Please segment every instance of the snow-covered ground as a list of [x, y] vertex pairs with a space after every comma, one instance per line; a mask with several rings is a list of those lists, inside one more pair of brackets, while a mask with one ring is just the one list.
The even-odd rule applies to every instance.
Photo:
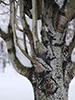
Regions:
[[75, 77], [74, 77], [70, 84], [69, 89], [69, 100], [75, 100]]
[[27, 78], [17, 73], [13, 68], [11, 64], [8, 64], [5, 69], [4, 73], [2, 73], [4, 72], [0, 73], [0, 100], [34, 100], [34, 96], [33, 89], [31, 84]]

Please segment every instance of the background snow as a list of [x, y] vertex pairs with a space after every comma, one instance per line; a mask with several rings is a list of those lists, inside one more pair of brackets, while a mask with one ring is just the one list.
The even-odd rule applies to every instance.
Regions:
[[[5, 71], [4, 73], [0, 73], [0, 100], [14, 100], [12, 99], [17, 100], [34, 100], [34, 95], [33, 97], [34, 92], [33, 94], [33, 89], [31, 83], [27, 80], [28, 79], [24, 77], [19, 74], [15, 71], [10, 63], [8, 63], [6, 69], [5, 67]], [[8, 33], [8, 30], [9, 16], [10, 18], [9, 13], [9, 6], [5, 6], [4, 4], [0, 4], [0, 27], [4, 32]], [[74, 94], [75, 92], [75, 77], [70, 84], [69, 93], [69, 100], [74, 100], [75, 96]], [[22, 55], [19, 55], [20, 56], [19, 58], [23, 60], [25, 60], [21, 63], [26, 62], [23, 64], [27, 64], [27, 66], [31, 64], [29, 63], [28, 62], [25, 58], [24, 59]], [[30, 26], [31, 31], [32, 29], [32, 20], [27, 17], [26, 18], [26, 19]], [[65, 0], [56, 0], [57, 4], [61, 7], [63, 4], [63, 1]], [[75, 48], [72, 53], [71, 57], [73, 60], [74, 62], [75, 60]], [[38, 21], [39, 25], [38, 23], [39, 27], [38, 28], [38, 33], [40, 33], [41, 29], [41, 23], [42, 22]], [[9, 3], [8, 1], [10, 0], [3, 0], [7, 3]], [[18, 55], [20, 52], [18, 49], [17, 53], [18, 51], [17, 55], [18, 57]], [[0, 69], [2, 65], [0, 61]], [[40, 38], [40, 42], [41, 40], [41, 36], [39, 36]], [[22, 34], [21, 32], [20, 36]], [[74, 60], [73, 58], [74, 56]], [[60, 5], [61, 3], [61, 6]]]
[[[8, 31], [8, 27], [10, 16], [9, 6], [5, 6], [5, 5], [1, 3], [0, 6], [0, 27], [3, 31], [7, 33]], [[5, 1], [7, 3], [9, 3], [9, 0], [2, 0]]]
[[75, 62], [75, 48], [74, 48], [71, 55], [71, 59], [74, 64]]
[[[40, 34], [42, 26], [41, 20], [38, 20], [37, 25], [37, 29], [38, 33], [37, 31], [39, 37], [40, 43], [41, 41], [41, 35]], [[32, 19], [30, 19], [26, 14], [26, 20], [29, 26], [31, 31], [32, 31]]]
[[75, 19], [71, 20], [68, 24], [67, 33], [65, 41], [67, 46], [69, 46], [72, 41], [73, 38], [75, 34]]
[[7, 64], [6, 68], [5, 69], [4, 73], [0, 73], [0, 100], [34, 100], [34, 96], [33, 89], [31, 84], [27, 78], [17, 73], [13, 68], [11, 64]]
[[55, 0], [55, 2], [59, 5], [60, 9], [63, 5], [64, 0]]

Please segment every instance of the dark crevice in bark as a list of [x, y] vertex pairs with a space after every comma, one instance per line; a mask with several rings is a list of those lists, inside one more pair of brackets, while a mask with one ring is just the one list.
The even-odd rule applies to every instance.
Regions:
[[55, 3], [53, 6], [53, 11], [52, 20], [52, 24], [54, 28], [55, 32], [57, 29], [56, 30], [57, 24], [57, 22], [59, 9], [59, 6]]
[[[39, 62], [46, 70], [48, 70], [50, 69], [46, 67], [43, 63]], [[47, 62], [45, 63], [49, 65]], [[50, 68], [52, 69], [51, 65]]]
[[50, 64], [50, 62], [55, 59], [57, 58], [55, 57], [50, 57], [48, 56], [45, 60], [45, 61], [49, 66]]
[[62, 65], [63, 73], [63, 84], [65, 87], [65, 72], [67, 64], [66, 60], [65, 62], [64, 60]]
[[33, 82], [33, 86], [40, 90], [42, 92], [47, 96], [45, 97], [49, 97], [50, 95], [54, 95], [54, 92], [55, 94], [58, 88], [58, 85], [54, 78], [52, 76], [50, 71], [44, 71], [40, 73], [36, 73], [35, 76], [36, 74], [36, 78], [38, 82], [38, 85], [35, 80], [35, 82]]
[[56, 43], [51, 46], [60, 47], [63, 45], [63, 41], [62, 43]]

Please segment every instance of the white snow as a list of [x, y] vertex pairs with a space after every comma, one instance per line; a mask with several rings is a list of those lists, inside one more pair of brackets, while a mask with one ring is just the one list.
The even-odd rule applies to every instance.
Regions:
[[2, 38], [0, 36], [0, 72], [3, 72], [3, 63], [5, 63], [5, 61], [8, 62], [8, 57], [7, 48], [6, 44]]
[[31, 56], [32, 58], [31, 49], [31, 48], [28, 37], [26, 35], [26, 45], [28, 49], [28, 53], [30, 57]]
[[[72, 42], [73, 38], [75, 34], [75, 17], [73, 20], [69, 22], [67, 32], [65, 40], [67, 46], [69, 46]], [[73, 48], [71, 56], [71, 60], [74, 64], [75, 62], [75, 48]]]
[[0, 100], [34, 100], [34, 96], [33, 89], [31, 84], [27, 78], [19, 74], [13, 69], [12, 65], [7, 65], [6, 69], [5, 67], [5, 72], [4, 73], [0, 73]]
[[[34, 96], [33, 89], [31, 84], [27, 78], [17, 73], [12, 66], [13, 65], [8, 64], [6, 68], [5, 67], [5, 72], [4, 73], [0, 73], [0, 100], [34, 100]], [[69, 100], [75, 100], [75, 77], [71, 82], [70, 84], [69, 93]]]
[[71, 60], [74, 64], [75, 62], [75, 48], [74, 48], [71, 55]]
[[[7, 47], [5, 42], [0, 36], [0, 45], [2, 41], [3, 43], [3, 48], [4, 52], [7, 52]], [[1, 49], [1, 44], [0, 46], [0, 51]]]
[[75, 100], [75, 77], [74, 77], [69, 86], [69, 96], [68, 94], [69, 99], [67, 100]]
[[32, 65], [30, 61], [20, 50], [16, 45], [16, 55], [22, 64], [26, 66], [27, 67], [32, 67]]
[[59, 5], [60, 9], [63, 5], [64, 0], [55, 0], [55, 2]]
[[[9, 13], [10, 15], [9, 6], [5, 6], [5, 5], [1, 3], [0, 6], [0, 27], [3, 31], [7, 33], [8, 31], [8, 26], [10, 17]], [[8, 1], [10, 0], [5, 0], [6, 3], [10, 3]]]
[[74, 34], [75, 30], [75, 27], [74, 29], [75, 25], [75, 19], [73, 19], [73, 20], [69, 22], [67, 30], [67, 33], [65, 41], [67, 46], [69, 46], [72, 41], [73, 38], [75, 33]]
[[[38, 33], [37, 31], [38, 35], [40, 41], [41, 43], [41, 36], [40, 31], [41, 33], [42, 24], [41, 20], [38, 20], [37, 23], [37, 29]], [[26, 20], [29, 26], [31, 31], [32, 31], [32, 19], [30, 19], [26, 14], [25, 17], [26, 15]]]
[[67, 33], [65, 41], [67, 46], [69, 46], [72, 41], [72, 40], [74, 36], [74, 32], [70, 31], [71, 32]]
[[[16, 52], [16, 54], [18, 58], [22, 64], [28, 67], [32, 67], [32, 65], [30, 61], [20, 50], [17, 46], [15, 42]], [[19, 39], [18, 41], [20, 45], [23, 50], [26, 49], [24, 47], [23, 36], [23, 32], [21, 32], [18, 30], [16, 30], [17, 35]], [[29, 54], [31, 57], [31, 50], [30, 45], [28, 39], [29, 38], [26, 38], [26, 42], [28, 49]]]

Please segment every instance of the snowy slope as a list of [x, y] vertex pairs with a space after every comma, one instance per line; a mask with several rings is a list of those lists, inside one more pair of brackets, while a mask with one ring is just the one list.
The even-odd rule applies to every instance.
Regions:
[[4, 73], [0, 73], [0, 100], [34, 100], [33, 89], [31, 84], [28, 79], [19, 74], [13, 69], [12, 65], [9, 65], [9, 63], [5, 69], [5, 72]]

